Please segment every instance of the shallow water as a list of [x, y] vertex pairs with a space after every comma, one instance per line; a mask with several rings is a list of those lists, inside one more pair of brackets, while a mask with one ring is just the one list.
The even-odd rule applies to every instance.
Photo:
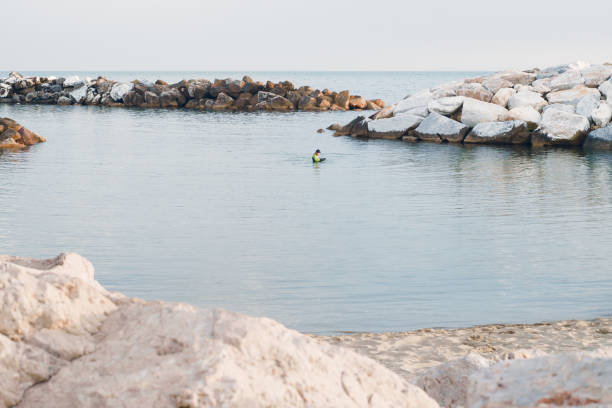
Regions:
[[[334, 122], [348, 122], [356, 113], [211, 113], [176, 110], [148, 110], [116, 108], [0, 105], [0, 116], [9, 116], [48, 138], [48, 142], [18, 153], [3, 152], [0, 156], [0, 253], [48, 258], [66, 250], [79, 252], [94, 262], [97, 279], [107, 287], [138, 297], [190, 302], [204, 307], [217, 306], [276, 319], [290, 327], [309, 332], [409, 330], [413, 328], [608, 316], [612, 314], [612, 153], [584, 153], [580, 150], [413, 144], [391, 141], [366, 141], [314, 132]], [[321, 165], [312, 165], [309, 155], [319, 147], [330, 160]], [[433, 78], [422, 81], [404, 72], [405, 82], [428, 87]], [[339, 77], [332, 77], [329, 88], [351, 88]], [[393, 89], [397, 95], [414, 89]]]

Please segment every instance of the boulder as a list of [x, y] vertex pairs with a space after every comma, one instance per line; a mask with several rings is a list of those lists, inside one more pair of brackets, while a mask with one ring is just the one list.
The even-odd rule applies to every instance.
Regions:
[[526, 85], [530, 85], [536, 78], [536, 74], [520, 71], [506, 71], [496, 74], [495, 73], [495, 77], [506, 80], [514, 85], [519, 84]]
[[441, 143], [442, 142], [451, 142], [458, 143], [462, 142], [469, 130], [469, 128], [463, 124], [434, 112], [432, 112], [421, 122], [414, 132], [415, 136], [421, 140]]
[[426, 116], [428, 103], [433, 100], [433, 95], [429, 90], [425, 90], [408, 97], [401, 100], [394, 106], [393, 111], [393, 115], [396, 116], [409, 113], [414, 114], [418, 114], [421, 116]]
[[585, 97], [578, 102], [576, 106], [576, 113], [585, 117], [588, 119], [591, 119], [591, 116], [594, 111], [599, 108], [600, 104], [599, 98], [589, 97]]
[[476, 83], [466, 83], [457, 88], [456, 93], [457, 96], [462, 96], [467, 97], [486, 102], [490, 102], [494, 96], [494, 92], [486, 88], [482, 84]]
[[[12, 138], [5, 138], [7, 139], [0, 140], [0, 149], [19, 149], [27, 147], [23, 144], [17, 142]], [[1, 379], [0, 377], [0, 381], [1, 383]]]
[[374, 120], [383, 119], [389, 118], [393, 116], [393, 112], [395, 108], [395, 105], [389, 105], [380, 110], [374, 114], [370, 116], [370, 119]]
[[317, 102], [316, 98], [306, 95], [299, 100], [298, 107], [299, 110], [308, 111], [314, 111], [318, 110]]
[[20, 127], [17, 131], [19, 135], [15, 140], [17, 142], [29, 146], [46, 141], [46, 139], [24, 127]]
[[369, 121], [368, 126], [368, 136], [371, 138], [394, 139], [399, 139], [410, 131], [414, 129], [423, 121], [422, 117], [415, 115], [407, 114], [384, 119]]
[[161, 108], [174, 108], [184, 106], [186, 99], [178, 89], [173, 89], [166, 91], [162, 92], [159, 96], [159, 100]]
[[529, 106], [533, 107], [536, 111], [541, 111], [544, 106], [548, 104], [546, 100], [541, 97], [539, 93], [530, 91], [521, 90], [515, 94], [510, 97], [508, 101], [508, 109], [513, 109], [519, 107], [525, 106]]
[[541, 94], [545, 94], [551, 92], [551, 89], [550, 84], [552, 80], [552, 78], [546, 78], [544, 79], [539, 79], [533, 82], [532, 85], [534, 91], [539, 93]]
[[601, 84], [598, 88], [602, 95], [604, 95], [606, 99], [610, 102], [612, 102], [612, 80], [608, 80]]
[[577, 146], [582, 144], [590, 127], [589, 120], [583, 116], [556, 109], [548, 109], [543, 113], [541, 123], [532, 136], [532, 146], [555, 145], [572, 145]]
[[541, 114], [532, 107], [530, 106], [523, 106], [521, 107], [515, 108], [509, 111], [509, 117], [514, 120], [523, 121], [527, 123], [529, 129], [532, 130], [536, 129], [539, 125], [541, 121]]
[[11, 96], [12, 92], [12, 87], [9, 85], [4, 83], [0, 83], [0, 98], [7, 98]]
[[524, 144], [528, 142], [530, 138], [530, 134], [527, 122], [518, 120], [512, 120], [514, 121], [480, 123], [474, 127], [464, 140], [465, 143], [509, 144]]
[[608, 126], [592, 131], [588, 134], [583, 144], [583, 148], [591, 150], [612, 150], [612, 125], [608, 125]]
[[85, 86], [79, 86], [81, 87], [75, 89], [69, 94], [71, 99], [77, 104], [81, 104], [85, 102], [87, 95], [88, 88]]
[[123, 97], [124, 105], [127, 106], [133, 106], [137, 107], [142, 105], [144, 102], [144, 97], [143, 95], [139, 93], [134, 91], [131, 91], [126, 93]]
[[598, 87], [612, 76], [612, 66], [602, 65], [595, 65], [581, 70], [581, 73], [584, 79], [584, 84], [589, 87]]
[[339, 92], [336, 96], [334, 102], [337, 106], [345, 110], [349, 109], [350, 98], [350, 94], [348, 90], [346, 90]]
[[110, 96], [114, 102], [121, 102], [123, 101], [123, 97], [127, 92], [131, 91], [133, 87], [133, 83], [115, 83], [112, 87], [110, 91]]
[[60, 96], [57, 101], [57, 105], [70, 105], [72, 104], [72, 100], [69, 98], [65, 96]]
[[598, 90], [594, 88], [590, 88], [580, 85], [568, 90], [547, 93], [547, 97], [549, 104], [568, 104], [576, 106], [581, 99], [585, 97], [591, 97], [595, 99], [600, 99], [600, 94]]
[[574, 70], [570, 70], [556, 77], [552, 78], [550, 83], [550, 87], [552, 92], [567, 90], [583, 84], [585, 83], [585, 80], [580, 72]]
[[506, 121], [509, 117], [508, 110], [496, 104], [489, 103], [470, 98], [465, 98], [464, 100], [461, 118], [461, 122], [469, 127], [473, 127], [482, 122]]
[[381, 110], [381, 107], [373, 102], [373, 101], [368, 100], [367, 103], [366, 109], [369, 110], [377, 110], [375, 111]]
[[212, 106], [213, 111], [214, 110], [226, 110], [231, 109], [231, 107], [234, 101], [235, 100], [231, 97], [222, 92], [220, 93], [219, 93], [215, 101]]
[[505, 79], [498, 77], [493, 76], [486, 79], [482, 82], [482, 86], [483, 86], [494, 94], [496, 94], [500, 89], [505, 88], [513, 88], [513, 83]]
[[158, 108], [160, 107], [160, 103], [159, 96], [153, 92], [149, 91], [146, 91], [144, 97], [144, 102], [142, 106], [144, 107], [151, 108]]
[[376, 105], [381, 109], [385, 107], [386, 104], [385, 103], [382, 99], [375, 99], [368, 101], [371, 102]]
[[454, 82], [443, 84], [436, 87], [430, 89], [430, 94], [431, 92], [433, 98], [436, 99], [447, 97], [456, 96], [456, 91], [465, 81], [454, 81]]
[[493, 103], [499, 105], [503, 107], [507, 107], [508, 101], [516, 92], [513, 88], [500, 88], [493, 97], [491, 101], [491, 103]]
[[18, 130], [11, 128], [7, 128], [9, 129], [4, 129], [0, 134], [0, 142], [4, 142], [10, 139], [14, 141], [20, 137]]
[[351, 95], [349, 99], [349, 107], [352, 109], [366, 109], [367, 107], [367, 101], [362, 97], [358, 95]]
[[449, 361], [427, 370], [416, 379], [415, 384], [422, 389], [442, 407], [462, 407], [466, 406], [467, 396], [467, 390], [469, 383], [469, 377], [481, 369], [490, 367], [491, 362], [480, 355], [475, 353], [471, 353], [462, 358]]
[[612, 119], [612, 107], [609, 103], [602, 102], [597, 109], [591, 112], [591, 119], [596, 126], [603, 127], [608, 125]]
[[293, 110], [294, 106], [292, 102], [285, 98], [281, 96], [276, 96], [270, 100], [270, 105], [273, 110]]
[[278, 96], [277, 94], [270, 92], [263, 91], [259, 91], [257, 94], [257, 101], [258, 103], [263, 102], [269, 102], [274, 98]]
[[442, 115], [451, 115], [459, 110], [462, 106], [464, 97], [460, 96], [453, 96], [449, 97], [443, 97], [439, 99], [430, 101], [427, 107], [430, 112], [434, 112], [438, 113]]
[[467, 392], [466, 406], [475, 408], [528, 407], [589, 406], [603, 407], [612, 405], [612, 359], [609, 352], [604, 354], [583, 352], [554, 355], [524, 359], [503, 361], [476, 372], [470, 377]]
[[361, 122], [362, 123], [365, 121], [366, 117], [360, 115], [355, 118], [347, 124], [338, 129], [334, 135], [335, 136], [342, 136], [351, 135], [354, 127], [357, 126], [361, 126]]
[[571, 113], [575, 113], [577, 108], [573, 105], [564, 104], [558, 103], [554, 103], [556, 104], [550, 104], [544, 107], [542, 111], [546, 111], [549, 109], [556, 109]]
[[195, 99], [202, 99], [208, 97], [211, 85], [210, 81], [201, 80], [190, 83], [187, 89], [188, 97]]
[[77, 87], [75, 86], [80, 85], [83, 83], [78, 76], [69, 76], [65, 78], [62, 85], [64, 87]]

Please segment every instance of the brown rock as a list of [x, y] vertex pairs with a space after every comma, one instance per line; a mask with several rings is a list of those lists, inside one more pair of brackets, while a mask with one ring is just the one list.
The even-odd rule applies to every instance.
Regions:
[[381, 108], [376, 104], [371, 101], [367, 101], [367, 109], [370, 110], [380, 110]]
[[228, 95], [222, 92], [220, 93], [219, 93], [212, 107], [213, 110], [227, 110], [231, 109], [233, 102], [234, 104], [234, 99]]
[[352, 109], [365, 109], [367, 106], [367, 101], [362, 97], [358, 95], [351, 95], [349, 99], [349, 107]]
[[16, 139], [20, 137], [19, 132], [14, 129], [10, 128], [5, 130], [0, 134], [0, 142], [3, 142], [4, 140], [11, 139]]
[[324, 130], [323, 129], [319, 129], [318, 128], [317, 133], [324, 133]]
[[155, 81], [155, 85], [168, 85], [168, 83], [160, 79], [159, 79]]
[[380, 107], [381, 109], [385, 107], [385, 102], [381, 99], [372, 99], [374, 100], [369, 100]]
[[319, 108], [326, 110], [330, 109], [332, 104], [331, 104], [329, 100], [325, 99], [322, 99], [319, 104], [318, 103]]
[[377, 112], [371, 116], [370, 117], [371, 120], [384, 119], [389, 118], [393, 116], [393, 109], [394, 109], [393, 105], [390, 105]]
[[456, 91], [456, 95], [459, 96], [469, 97], [475, 99], [486, 102], [490, 102], [494, 95], [492, 92], [479, 83], [465, 83], [460, 86]]
[[24, 127], [21, 127], [18, 132], [20, 136], [18, 139], [15, 139], [16, 142], [23, 144], [27, 146], [33, 145], [41, 142], [45, 142], [46, 140], [35, 133], [31, 131]]
[[144, 101], [144, 94], [137, 93], [136, 91], [130, 91], [123, 96], [124, 106], [140, 106]]
[[0, 125], [4, 125], [5, 128], [9, 129], [13, 129], [18, 130], [21, 126], [21, 125], [12, 119], [8, 118], [0, 118]]
[[344, 110], [349, 110], [350, 94], [348, 90], [345, 90], [338, 93], [335, 98], [335, 104], [337, 105]]
[[335, 104], [332, 104], [332, 105], [329, 110], [334, 111], [338, 111], [345, 110], [339, 106]]
[[308, 111], [312, 111], [317, 110], [316, 100], [317, 99], [309, 96], [303, 96], [300, 100], [298, 105], [298, 109], [301, 110]]
[[149, 91], [146, 91], [144, 97], [144, 103], [140, 106], [144, 107], [153, 108], [159, 108], [160, 106], [160, 99], [158, 95], [153, 92]]
[[255, 105], [255, 109], [257, 110], [264, 111], [272, 110], [271, 109], [270, 103], [266, 101], [261, 101], [263, 102], [259, 102]]
[[340, 130], [343, 126], [339, 123], [335, 123], [327, 127], [328, 130], [332, 130], [335, 131]]
[[295, 108], [294, 107], [293, 103], [289, 100], [281, 96], [277, 96], [273, 98], [272, 98], [270, 102], [270, 105], [273, 110], [292, 110]]

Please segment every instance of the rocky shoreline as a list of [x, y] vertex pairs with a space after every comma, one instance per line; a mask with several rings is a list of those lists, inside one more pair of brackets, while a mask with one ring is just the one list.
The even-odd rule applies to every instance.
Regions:
[[247, 75], [240, 80], [232, 79], [216, 79], [212, 81], [201, 79], [183, 80], [177, 83], [169, 84], [161, 80], [151, 82], [136, 80], [126, 83], [119, 82], [100, 77], [96, 79], [86, 78], [82, 79], [77, 76], [63, 77], [26, 77], [16, 72], [11, 72], [8, 77], [0, 80], [0, 103], [23, 104], [90, 105], [98, 106], [155, 108], [181, 108], [212, 111], [305, 111], [313, 112], [357, 110], [379, 110], [385, 107], [385, 102], [379, 99], [368, 100], [358, 95], [351, 95], [348, 90], [338, 92], [327, 89], [321, 90], [306, 86], [297, 87], [288, 80], [280, 83], [255, 81]]
[[105, 290], [94, 278], [94, 267], [84, 258], [71, 252], [45, 260], [0, 255], [0, 407], [183, 407], [331, 407], [507, 407], [612, 406], [612, 319], [559, 322], [534, 325], [494, 325], [463, 329], [426, 329], [413, 332], [322, 337], [303, 335], [270, 319], [252, 317], [217, 309], [203, 310], [187, 304], [139, 300]]
[[337, 136], [347, 135], [368, 138], [399, 139], [410, 142], [423, 141], [441, 143], [487, 144], [524, 144], [536, 147], [547, 146], [581, 146], [587, 149], [612, 150], [612, 64], [595, 65], [580, 62], [541, 69], [536, 68], [522, 71], [505, 71], [482, 77], [472, 78], [419, 91], [368, 117], [360, 116], [344, 126], [334, 124], [329, 128], [336, 131]]
[[8, 118], [0, 118], [0, 150], [5, 149], [21, 149], [38, 143], [45, 142], [45, 138], [40, 136], [34, 132], [24, 127], [12, 119]]

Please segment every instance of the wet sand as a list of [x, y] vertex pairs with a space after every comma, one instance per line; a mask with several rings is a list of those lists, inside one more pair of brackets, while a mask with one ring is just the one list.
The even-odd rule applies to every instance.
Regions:
[[353, 349], [376, 360], [411, 382], [420, 373], [429, 368], [450, 360], [460, 358], [471, 352], [475, 352], [493, 360], [513, 358], [519, 353], [532, 355], [596, 349], [612, 346], [612, 318], [598, 318], [591, 320], [573, 320], [527, 324], [496, 324], [457, 329], [425, 329], [403, 332], [381, 333], [364, 333], [330, 336], [313, 336], [321, 340]]

